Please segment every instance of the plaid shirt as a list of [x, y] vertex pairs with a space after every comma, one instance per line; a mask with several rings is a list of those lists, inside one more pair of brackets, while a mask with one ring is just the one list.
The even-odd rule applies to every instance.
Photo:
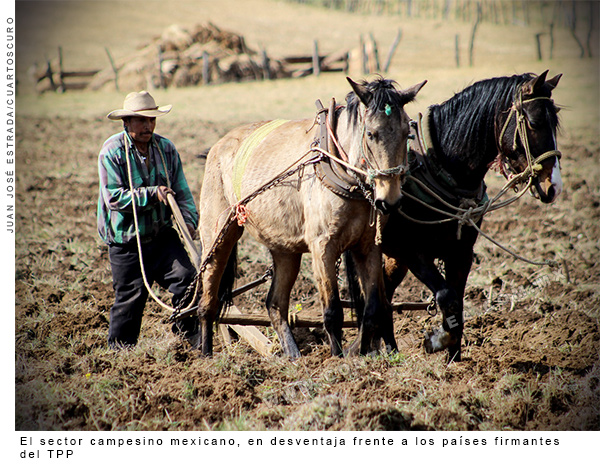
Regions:
[[[141, 239], [145, 242], [149, 241], [163, 229], [172, 225], [170, 208], [159, 202], [157, 192], [158, 186], [168, 186], [164, 166], [159, 147], [166, 164], [171, 188], [175, 193], [175, 197], [186, 223], [197, 229], [199, 216], [190, 190], [183, 172], [181, 161], [174, 144], [167, 139], [155, 134], [150, 146], [150, 168], [148, 168], [129, 137], [123, 131], [107, 139], [99, 154], [99, 193], [97, 217], [98, 229], [101, 238], [108, 244], [126, 244], [135, 240], [135, 228], [132, 209], [132, 193], [135, 198]], [[127, 141], [134, 190], [130, 189], [127, 165], [125, 159], [125, 139]]]

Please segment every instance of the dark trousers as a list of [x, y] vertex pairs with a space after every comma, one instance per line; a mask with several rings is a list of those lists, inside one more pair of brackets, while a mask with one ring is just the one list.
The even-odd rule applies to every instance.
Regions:
[[[115, 295], [115, 301], [110, 313], [108, 343], [112, 347], [134, 346], [137, 342], [141, 327], [143, 312], [149, 294], [144, 284], [141, 272], [137, 246], [135, 242], [127, 245], [109, 245], [109, 256], [111, 265]], [[171, 228], [163, 231], [152, 241], [142, 244], [142, 253], [146, 276], [150, 287], [155, 282], [173, 294], [172, 303], [176, 306], [195, 276], [195, 270], [175, 230]], [[198, 320], [195, 315], [177, 323], [173, 328], [173, 332], [185, 334], [190, 340], [198, 332]]]

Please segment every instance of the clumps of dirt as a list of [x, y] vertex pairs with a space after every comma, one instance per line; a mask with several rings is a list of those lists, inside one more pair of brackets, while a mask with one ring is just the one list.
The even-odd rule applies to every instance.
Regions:
[[[96, 236], [95, 222], [97, 146], [102, 139], [96, 122], [67, 118], [56, 121], [31, 120], [17, 124], [21, 159], [18, 184], [19, 235], [16, 239], [16, 425], [17, 430], [399, 430], [600, 429], [600, 329], [599, 202], [598, 148], [585, 149], [575, 141], [569, 141], [563, 159], [564, 193], [556, 204], [543, 208], [531, 197], [485, 219], [484, 230], [535, 260], [557, 257], [567, 260], [568, 271], [518, 263], [488, 242], [478, 243], [465, 301], [465, 342], [462, 362], [448, 365], [443, 354], [427, 356], [422, 349], [422, 332], [440, 323], [439, 312], [407, 311], [395, 316], [395, 333], [400, 351], [375, 357], [332, 358], [322, 328], [295, 330], [304, 357], [292, 363], [278, 354], [265, 359], [241, 341], [226, 346], [217, 336], [214, 357], [204, 358], [171, 332], [168, 314], [149, 301], [138, 346], [130, 350], [112, 351], [105, 344], [113, 296], [107, 251]], [[320, 314], [308, 259], [292, 292], [292, 304], [298, 316]], [[241, 284], [262, 274], [271, 261], [255, 243], [245, 240], [240, 245]], [[268, 283], [236, 299], [242, 312], [263, 313]], [[427, 301], [430, 293], [410, 275], [396, 294], [399, 301]], [[175, 141], [182, 140], [188, 154], [195, 154], [191, 131], [173, 124], [169, 131]], [[210, 140], [224, 129], [198, 122], [194, 138]], [[202, 175], [203, 160], [193, 158], [185, 163], [187, 175]], [[64, 147], [75, 129], [90, 140], [79, 140], [76, 152]], [[345, 347], [354, 339], [355, 330], [344, 330]], [[269, 327], [261, 330], [276, 343], [276, 337]], [[198, 190], [201, 181], [189, 181]]]
[[354, 430], [361, 430], [365, 429], [387, 431], [403, 431], [413, 429], [411, 425], [414, 418], [412, 414], [402, 411], [396, 407], [388, 404], [367, 404], [357, 407], [351, 411], [347, 418], [349, 429]]

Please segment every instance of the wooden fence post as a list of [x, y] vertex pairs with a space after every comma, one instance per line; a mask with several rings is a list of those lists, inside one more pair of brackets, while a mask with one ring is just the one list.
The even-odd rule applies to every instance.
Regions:
[[372, 33], [370, 33], [371, 55], [370, 73], [378, 72], [381, 70], [380, 65], [378, 51], [377, 43]]
[[209, 56], [208, 52], [204, 51], [202, 57], [203, 61], [202, 72], [203, 85], [208, 85], [210, 82], [210, 73], [209, 60]]
[[474, 24], [472, 31], [469, 50], [469, 65], [473, 67], [473, 61], [474, 45], [477, 28], [481, 18], [481, 3], [479, 2], [477, 6], [477, 18]]
[[549, 57], [551, 61], [553, 59], [554, 39], [554, 33], [553, 31], [554, 27], [554, 23], [551, 23], [549, 26], [550, 33], [549, 31], [550, 39], [550, 46]]
[[459, 45], [459, 36], [457, 33], [455, 36], [455, 60], [457, 68], [461, 67], [460, 66], [460, 62]]
[[58, 87], [57, 91], [64, 92], [65, 92], [65, 88], [63, 78], [63, 61], [62, 48], [60, 45], [58, 48], [58, 59], [59, 59], [58, 63], [59, 67], [58, 76]]
[[580, 56], [582, 59], [585, 55], [585, 50], [583, 45], [578, 37], [576, 33], [576, 3], [574, 0], [572, 3], [572, 15], [570, 25], [570, 31], [572, 36], [576, 42], [580, 50]]
[[115, 88], [117, 92], [119, 91], [118, 80], [118, 70], [115, 64], [108, 48], [109, 47], [105, 47], [105, 50], [107, 54], [110, 63], [115, 76], [114, 80], [115, 82]]
[[270, 60], [267, 54], [266, 49], [263, 48], [261, 51], [262, 60], [263, 76], [264, 79], [269, 80], [273, 77], [271, 77], [270, 68]]
[[314, 39], [313, 47], [312, 66], [314, 75], [319, 76], [321, 71], [319, 54], [318, 41]]
[[589, 2], [589, 25], [587, 37], [586, 42], [587, 56], [591, 58], [593, 56], [592, 51], [591, 44], [591, 40], [594, 27], [594, 2]]
[[52, 91], [56, 91], [56, 85], [54, 82], [53, 73], [51, 64], [50, 60], [46, 58], [46, 62], [47, 66], [46, 71], [46, 75], [49, 79], [50, 85]]
[[388, 53], [383, 69], [384, 73], [387, 73], [391, 64], [392, 59], [398, 45], [401, 39], [402, 35], [402, 29], [399, 29], [393, 43], [392, 44]]
[[368, 61], [367, 57], [366, 44], [362, 35], [360, 37], [360, 42], [361, 58], [363, 74], [366, 75], [369, 73], [368, 68]]
[[542, 59], [541, 39], [541, 36], [545, 33], [536, 33], [535, 36], [537, 48], [537, 56], [539, 61], [543, 60]]

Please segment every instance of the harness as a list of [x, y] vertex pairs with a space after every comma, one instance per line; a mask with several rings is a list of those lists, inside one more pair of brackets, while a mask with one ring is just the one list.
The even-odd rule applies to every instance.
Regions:
[[[332, 99], [329, 109], [324, 108], [320, 100], [316, 100], [317, 112], [316, 123], [320, 126], [312, 150], [321, 153], [323, 157], [319, 162], [315, 170], [319, 178], [328, 189], [343, 197], [354, 199], [367, 199], [375, 210], [375, 204], [373, 198], [373, 189], [374, 181], [378, 178], [392, 177], [406, 174], [408, 167], [408, 158], [401, 164], [395, 167], [384, 169], [377, 168], [368, 156], [368, 148], [365, 137], [366, 125], [361, 128], [361, 161], [367, 166], [366, 171], [349, 163], [349, 158], [337, 140], [336, 135], [335, 100]], [[362, 193], [361, 197], [358, 188]]]
[[[325, 187], [338, 196], [350, 199], [365, 200], [365, 195], [360, 189], [355, 178], [350, 176], [341, 165], [332, 158], [325, 156], [315, 164], [315, 173], [317, 177]], [[329, 109], [324, 108], [320, 100], [315, 103], [318, 108], [316, 120], [318, 126], [317, 136], [315, 140], [315, 144], [320, 152], [330, 152], [332, 156], [336, 155], [336, 147], [334, 141], [334, 137], [337, 125], [335, 99], [332, 98]]]
[[502, 142], [510, 121], [514, 115], [516, 119], [516, 126], [512, 148], [513, 152], [517, 149], [517, 138], [519, 138], [524, 148], [527, 160], [528, 166], [524, 172], [529, 170], [531, 178], [535, 177], [542, 169], [542, 162], [553, 157], [560, 159], [562, 154], [559, 150], [555, 149], [546, 152], [534, 159], [531, 153], [527, 133], [527, 127], [529, 127], [529, 123], [523, 111], [523, 104], [526, 103], [539, 100], [547, 100], [552, 101], [552, 99], [547, 97], [539, 97], [523, 100], [522, 93], [519, 93], [516, 100], [513, 103], [509, 111], [509, 115], [506, 120], [499, 136], [498, 143], [500, 149]]
[[[403, 195], [440, 214], [445, 217], [437, 220], [422, 220], [416, 219], [399, 210], [400, 215], [414, 223], [425, 224], [439, 224], [454, 221], [458, 221], [457, 238], [461, 238], [462, 226], [469, 225], [487, 239], [516, 258], [534, 265], [558, 266], [557, 261], [549, 260], [540, 262], [532, 261], [521, 256], [504, 246], [482, 231], [477, 224], [486, 213], [508, 206], [524, 195], [531, 187], [533, 180], [542, 169], [542, 162], [552, 157], [561, 158], [561, 152], [555, 149], [546, 152], [534, 159], [531, 153], [527, 133], [528, 121], [523, 111], [522, 103], [544, 99], [551, 100], [551, 98], [540, 97], [523, 100], [520, 93], [511, 107], [498, 139], [498, 148], [501, 149], [503, 140], [513, 114], [516, 118], [516, 127], [513, 139], [513, 150], [517, 150], [517, 138], [521, 138], [528, 164], [523, 172], [517, 173], [509, 166], [515, 174], [510, 176], [503, 172], [508, 181], [497, 195], [491, 199], [487, 196], [487, 189], [483, 181], [479, 188], [471, 192], [461, 190], [448, 172], [435, 162], [433, 148], [428, 125], [429, 115], [426, 120], [427, 127], [423, 129], [422, 122], [423, 116], [419, 113], [419, 121], [412, 123], [417, 135], [415, 140], [419, 148], [411, 148], [409, 153], [411, 157], [411, 165], [402, 190]], [[521, 182], [527, 182], [517, 195], [504, 201], [499, 200], [511, 189]]]

